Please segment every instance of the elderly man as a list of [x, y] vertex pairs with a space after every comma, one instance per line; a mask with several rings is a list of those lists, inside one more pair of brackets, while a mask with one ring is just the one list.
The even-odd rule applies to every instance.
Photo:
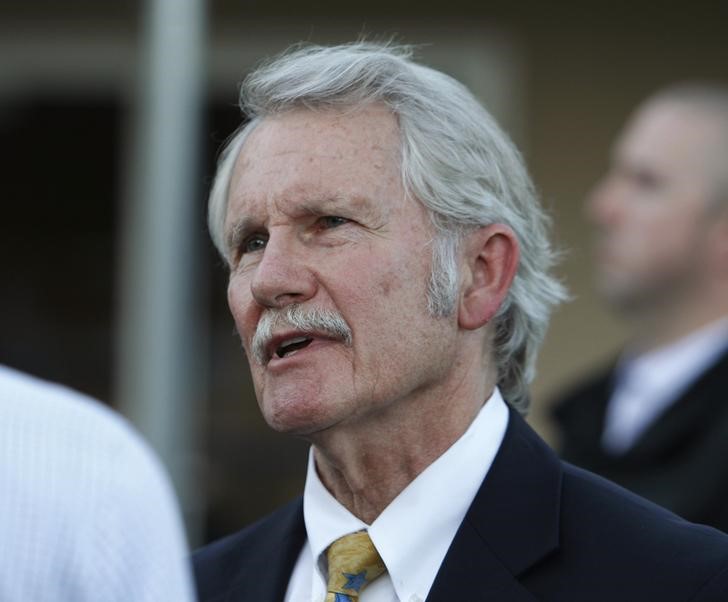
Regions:
[[242, 87], [242, 106], [250, 120], [224, 152], [211, 196], [210, 222], [213, 239], [230, 266], [228, 302], [247, 353], [261, 411], [271, 428], [307, 439], [312, 444], [304, 496], [243, 531], [200, 550], [194, 558], [200, 599], [207, 601], [286, 601], [621, 600], [719, 600], [728, 595], [728, 538], [711, 529], [694, 526], [596, 477], [560, 463], [510, 406], [525, 411], [533, 366], [551, 309], [564, 294], [549, 272], [554, 258], [547, 239], [547, 221], [517, 151], [470, 93], [451, 78], [410, 61], [404, 49], [357, 44], [331, 48], [303, 48], [284, 55], [250, 75]]
[[717, 86], [679, 84], [657, 93], [640, 107], [615, 146], [613, 165], [588, 202], [587, 212], [597, 229], [596, 276], [601, 296], [630, 323], [632, 340], [616, 365], [589, 379], [557, 404], [556, 416], [563, 433], [563, 454], [568, 460], [599, 473], [689, 519], [728, 531], [728, 302], [728, 90]]

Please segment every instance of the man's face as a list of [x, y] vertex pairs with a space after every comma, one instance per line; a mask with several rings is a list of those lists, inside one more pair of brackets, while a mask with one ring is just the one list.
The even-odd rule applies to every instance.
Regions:
[[686, 292], [700, 286], [705, 250], [703, 240], [710, 223], [709, 205], [715, 193], [715, 166], [713, 161], [719, 138], [715, 118], [685, 104], [668, 100], [660, 100], [649, 104], [637, 113], [616, 145], [611, 169], [593, 192], [587, 204], [587, 214], [597, 228], [596, 247], [597, 286], [606, 300], [625, 312], [640, 311], [679, 299]]
[[[426, 294], [431, 265], [433, 227], [422, 205], [405, 197], [399, 169], [399, 135], [395, 119], [384, 107], [372, 106], [364, 110], [346, 114], [300, 110], [265, 119], [249, 136], [239, 157], [231, 181], [225, 228], [231, 270], [228, 291], [229, 305], [251, 365], [257, 397], [265, 419], [274, 429], [308, 435], [342, 424], [381, 420], [387, 412], [402, 411], [407, 403], [426, 391], [436, 389], [450, 368], [455, 348], [455, 319], [436, 319], [428, 314]], [[252, 347], [257, 327], [266, 316], [272, 317], [294, 304], [304, 313], [313, 310], [338, 313], [350, 330], [350, 340], [322, 326], [301, 329], [285, 322], [275, 323], [259, 347], [262, 362], [255, 359]]]

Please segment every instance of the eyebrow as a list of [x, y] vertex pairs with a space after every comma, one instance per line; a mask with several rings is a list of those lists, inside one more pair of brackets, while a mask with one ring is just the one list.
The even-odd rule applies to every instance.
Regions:
[[243, 216], [235, 221], [229, 231], [225, 238], [228, 252], [235, 249], [242, 243], [242, 241], [245, 237], [254, 227], [255, 222], [254, 219], [248, 216]]
[[347, 206], [347, 199], [337, 195], [333, 196], [321, 197], [315, 196], [303, 199], [298, 205], [299, 210], [315, 215], [321, 215], [333, 210]]
[[323, 215], [340, 210], [352, 209], [370, 214], [377, 210], [377, 206], [372, 199], [364, 196], [358, 195], [351, 197], [346, 197], [338, 195], [323, 197], [314, 197], [309, 199], [305, 199], [300, 203], [299, 207], [303, 210], [315, 215]]

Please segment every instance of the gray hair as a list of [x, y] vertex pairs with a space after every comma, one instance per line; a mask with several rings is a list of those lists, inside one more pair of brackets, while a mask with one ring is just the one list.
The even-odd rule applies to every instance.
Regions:
[[507, 224], [514, 232], [521, 249], [520, 261], [511, 289], [494, 319], [493, 353], [499, 387], [508, 401], [525, 414], [529, 403], [528, 386], [534, 375], [538, 349], [543, 340], [552, 308], [567, 296], [564, 287], [550, 274], [557, 257], [548, 239], [550, 220], [539, 204], [534, 188], [518, 151], [488, 113], [462, 84], [445, 74], [413, 62], [408, 47], [361, 42], [333, 47], [305, 46], [293, 48], [255, 70], [243, 81], [239, 103], [250, 121], [235, 134], [222, 153], [210, 197], [209, 224], [213, 241], [223, 256], [227, 256], [224, 234], [228, 189], [235, 161], [249, 133], [266, 117], [302, 107], [313, 110], [350, 110], [373, 103], [384, 103], [398, 119], [401, 139], [401, 173], [405, 191], [428, 209], [437, 233], [433, 247], [433, 267], [428, 293], [429, 309], [434, 316], [449, 316], [454, 310], [458, 287], [457, 248], [462, 236], [474, 228], [495, 223]]

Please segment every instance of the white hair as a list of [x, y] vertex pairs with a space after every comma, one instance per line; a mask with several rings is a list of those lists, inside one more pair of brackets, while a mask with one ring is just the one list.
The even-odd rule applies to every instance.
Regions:
[[398, 119], [401, 141], [401, 173], [406, 192], [427, 208], [438, 233], [433, 246], [433, 270], [427, 295], [431, 314], [445, 317], [453, 312], [457, 297], [458, 273], [456, 260], [459, 240], [471, 229], [494, 223], [507, 224], [514, 232], [521, 249], [518, 269], [509, 293], [494, 319], [493, 355], [500, 389], [511, 404], [525, 414], [529, 403], [528, 386], [534, 375], [538, 348], [542, 342], [552, 308], [567, 296], [564, 287], [550, 274], [557, 257], [548, 240], [549, 219], [539, 204], [535, 190], [518, 151], [485, 109], [462, 84], [442, 73], [412, 61], [410, 48], [361, 42], [333, 47], [297, 46], [253, 71], [241, 86], [240, 106], [249, 120], [232, 138], [221, 155], [209, 202], [209, 222], [212, 239], [223, 256], [227, 256], [224, 233], [229, 184], [235, 162], [248, 135], [263, 118], [299, 108], [314, 110], [350, 110], [376, 102], [385, 104]]

